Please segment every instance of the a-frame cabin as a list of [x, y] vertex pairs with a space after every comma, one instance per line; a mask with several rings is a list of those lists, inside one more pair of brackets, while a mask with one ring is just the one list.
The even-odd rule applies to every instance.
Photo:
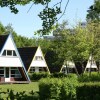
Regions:
[[72, 73], [78, 74], [78, 72], [74, 62], [70, 61], [66, 61], [66, 64], [63, 64], [62, 68], [61, 68], [60, 72], [67, 74]]
[[94, 59], [92, 55], [91, 54], [89, 58], [85, 69], [84, 72], [91, 72], [89, 71], [94, 72], [98, 71], [98, 68]]
[[45, 60], [41, 49], [40, 46], [38, 47], [28, 47], [18, 48], [18, 50], [23, 61], [24, 65], [25, 66], [28, 73], [29, 73], [38, 72], [36, 73], [41, 72], [49, 72], [49, 70], [47, 64]]
[[13, 39], [12, 34], [7, 34], [9, 35], [0, 35], [0, 83], [29, 83], [30, 81], [30, 80], [26, 72], [26, 70], [22, 61], [19, 54]]

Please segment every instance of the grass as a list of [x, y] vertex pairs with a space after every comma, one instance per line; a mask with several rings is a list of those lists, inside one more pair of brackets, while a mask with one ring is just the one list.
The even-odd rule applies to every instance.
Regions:
[[[4, 84], [0, 85], [0, 92], [6, 92], [7, 92], [8, 88], [10, 90], [14, 90], [14, 93], [26, 91], [25, 92], [28, 96], [31, 91], [36, 92], [34, 91], [39, 91], [38, 84], [38, 82], [32, 82], [28, 84]], [[3, 93], [3, 94], [0, 93], [0, 98], [4, 98], [3, 99], [3, 100], [7, 100], [8, 94]], [[1, 100], [2, 99], [0, 99], [0, 100]]]
[[28, 84], [4, 84], [0, 85], [0, 87], [1, 91], [2, 91], [6, 92], [8, 88], [9, 89], [11, 90], [11, 89], [15, 91], [16, 92], [20, 92], [24, 91], [29, 92], [33, 90], [34, 91], [39, 91], [38, 84], [38, 82], [32, 82]]

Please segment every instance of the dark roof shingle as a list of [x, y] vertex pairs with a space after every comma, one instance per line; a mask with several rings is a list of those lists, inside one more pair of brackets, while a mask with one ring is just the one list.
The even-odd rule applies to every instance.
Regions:
[[19, 53], [23, 62], [26, 69], [28, 72], [28, 69], [31, 63], [34, 56], [36, 52], [38, 47], [24, 47], [22, 48], [18, 48]]
[[55, 52], [51, 51], [47, 51], [46, 56], [45, 54], [45, 59], [47, 63], [48, 67], [50, 71], [50, 73], [53, 73], [60, 72], [63, 62], [63, 58], [62, 61], [60, 58], [60, 62], [58, 58], [57, 59], [57, 54]]
[[5, 35], [0, 35], [0, 51], [1, 51], [9, 35], [9, 34]]

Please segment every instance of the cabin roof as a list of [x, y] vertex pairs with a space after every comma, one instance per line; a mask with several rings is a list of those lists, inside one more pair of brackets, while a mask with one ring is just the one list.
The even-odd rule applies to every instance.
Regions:
[[[53, 58], [57, 55], [52, 51], [48, 51], [45, 56], [45, 59], [47, 63], [50, 73], [53, 73], [60, 72], [63, 62], [64, 61], [60, 61], [60, 64], [56, 64], [54, 60], [53, 62]], [[59, 61], [58, 60], [60, 59], [57, 59], [58, 63]], [[54, 65], [54, 63], [55, 63], [55, 64]]]
[[5, 35], [0, 35], [0, 51], [1, 51], [9, 35], [9, 34]]
[[27, 71], [29, 67], [36, 52], [38, 47], [21, 47], [23, 48], [18, 48], [18, 50], [23, 62], [26, 69]]

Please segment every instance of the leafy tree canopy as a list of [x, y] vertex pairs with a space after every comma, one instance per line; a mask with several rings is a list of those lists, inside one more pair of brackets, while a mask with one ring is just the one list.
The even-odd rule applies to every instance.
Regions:
[[44, 6], [44, 9], [40, 12], [38, 16], [40, 17], [43, 22], [42, 21], [42, 26], [43, 28], [39, 30], [38, 31], [37, 33], [44, 35], [48, 34], [52, 31], [53, 27], [54, 24], [62, 17], [65, 12], [67, 6], [69, 2], [69, 0], [66, 1], [66, 5], [64, 11], [60, 17], [60, 18], [57, 19], [57, 15], [61, 13], [61, 8], [62, 0], [55, 1], [58, 2], [52, 6], [54, 7], [50, 7], [49, 4], [51, 1], [52, 0], [0, 0], [0, 6], [3, 7], [8, 7], [11, 11], [13, 13], [17, 14], [18, 12], [18, 8], [17, 10], [16, 5], [25, 5], [30, 3], [31, 2], [34, 4], [40, 4]]
[[100, 0], [95, 0], [94, 4], [90, 6], [89, 11], [88, 9], [87, 19], [90, 21], [100, 21]]

